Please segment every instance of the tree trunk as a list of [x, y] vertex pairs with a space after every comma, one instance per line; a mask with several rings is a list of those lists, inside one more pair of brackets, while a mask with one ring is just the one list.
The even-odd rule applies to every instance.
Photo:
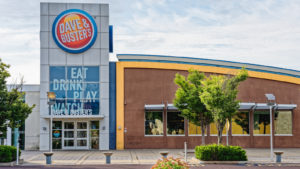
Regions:
[[222, 143], [222, 135], [223, 127], [219, 124], [217, 124], [218, 134], [218, 145]]
[[219, 146], [222, 142], [222, 132], [218, 131], [218, 144]]
[[201, 125], [202, 137], [202, 144], [200, 145], [205, 145], [205, 133], [206, 127], [202, 121]]

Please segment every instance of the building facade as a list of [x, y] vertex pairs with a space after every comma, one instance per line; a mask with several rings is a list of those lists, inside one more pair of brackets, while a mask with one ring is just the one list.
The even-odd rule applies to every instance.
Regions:
[[[300, 72], [291, 70], [259, 65], [206, 59], [166, 56], [150, 55], [118, 54], [117, 71], [117, 149], [154, 148], [183, 148], [184, 142], [188, 142], [188, 148], [193, 148], [197, 145], [201, 145], [201, 129], [180, 116], [180, 112], [172, 105], [177, 87], [174, 82], [175, 74], [178, 73], [187, 76], [188, 70], [192, 68], [203, 72], [207, 75], [212, 74], [219, 74], [223, 75], [234, 74], [243, 67], [246, 67], [249, 73], [249, 78], [239, 86], [238, 100], [241, 101], [239, 113], [233, 117], [232, 122], [228, 131], [228, 141], [230, 145], [239, 145], [243, 147], [262, 148], [270, 147], [270, 111], [264, 94], [271, 93], [276, 96], [276, 106], [272, 107], [273, 135], [274, 139], [273, 143], [276, 148], [300, 147], [300, 126], [296, 124], [300, 119], [299, 108], [296, 106], [300, 104]], [[217, 131], [215, 124], [211, 124], [206, 131], [206, 143], [217, 143]], [[223, 131], [223, 143], [226, 144], [226, 128]]]
[[[83, 4], [61, 3], [41, 3], [41, 15], [40, 44], [41, 50], [40, 65], [41, 69], [40, 78], [40, 139], [39, 146], [40, 150], [48, 150], [50, 141], [54, 149], [96, 149], [105, 150], [109, 149], [109, 8], [107, 4]], [[47, 103], [47, 91], [55, 92], [56, 96], [56, 102], [52, 107], [50, 114]], [[53, 119], [53, 129], [49, 128], [49, 123], [51, 115]], [[52, 142], [49, 133], [52, 129]]]
[[[26, 121], [24, 135], [24, 146], [26, 150], [49, 150], [51, 146], [55, 150], [94, 150], [149, 148], [183, 148], [184, 141], [188, 143], [188, 149], [201, 144], [201, 129], [180, 116], [180, 112], [172, 104], [177, 87], [173, 82], [176, 73], [187, 75], [187, 71], [192, 68], [203, 72], [207, 75], [213, 74], [228, 75], [234, 74], [244, 66], [249, 72], [249, 78], [239, 86], [238, 100], [241, 101], [239, 113], [233, 118], [228, 130], [224, 129], [223, 134], [223, 144], [228, 140], [229, 145], [239, 145], [243, 147], [261, 148], [269, 147], [271, 134], [274, 138], [273, 142], [275, 148], [300, 147], [300, 126], [296, 124], [300, 119], [300, 71], [260, 65], [206, 59], [182, 57], [151, 55], [117, 54], [118, 62], [109, 62], [109, 54], [112, 50], [112, 31], [109, 26], [109, 6], [105, 4], [42, 3], [41, 2], [40, 23], [40, 85], [25, 85], [24, 90], [26, 94], [25, 100], [29, 105], [36, 104], [35, 108]], [[272, 107], [273, 132], [270, 133], [270, 113], [264, 94], [271, 93], [276, 96], [276, 105]], [[211, 123], [206, 132], [206, 143], [217, 143], [217, 131], [215, 125]], [[55, 104], [50, 107], [46, 92], [54, 92], [56, 96]], [[11, 145], [12, 134], [7, 134], [6, 144]], [[7, 133], [12, 133], [10, 128]]]

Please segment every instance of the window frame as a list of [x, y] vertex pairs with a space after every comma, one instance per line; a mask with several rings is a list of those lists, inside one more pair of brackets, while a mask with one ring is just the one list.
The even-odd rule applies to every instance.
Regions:
[[[252, 127], [253, 131], [252, 129], [253, 135], [254, 136], [271, 136], [271, 132], [270, 134], [256, 134], [254, 133], [255, 127], [254, 129], [255, 125], [254, 127], [255, 121], [254, 116], [255, 116], [255, 112], [257, 111], [258, 112], [268, 112], [269, 118], [270, 120], [270, 110], [262, 109], [258, 109], [256, 110], [254, 110], [252, 114], [254, 114], [252, 115], [253, 121]], [[273, 110], [272, 112], [272, 120], [273, 122], [274, 121], [273, 114]], [[272, 122], [273, 126], [275, 124]]]
[[274, 125], [274, 136], [293, 136], [293, 129], [294, 125], [293, 127], [293, 121], [294, 111], [292, 110], [288, 110], [284, 109], [286, 110], [276, 110], [277, 111], [290, 111], [291, 113], [291, 122], [292, 124], [291, 123], [292, 127], [291, 131], [292, 129], [292, 134], [275, 134], [275, 129], [276, 131], [275, 124], [275, 111], [274, 112], [274, 119], [273, 117]]
[[174, 110], [172, 111], [168, 111], [167, 109], [166, 114], [166, 136], [177, 137], [175, 136], [184, 137], [185, 135], [186, 129], [186, 125], [185, 127], [186, 123], [185, 125], [186, 120], [183, 116], [182, 118], [184, 118], [184, 123], [183, 121], [184, 125], [184, 134], [180, 134], [176, 135], [168, 134], [168, 130], [167, 132], [168, 128], [168, 120], [167, 115], [168, 117], [168, 112], [175, 112], [182, 113], [179, 111]]
[[233, 134], [232, 131], [232, 126], [233, 116], [231, 119], [230, 128], [231, 136], [250, 136], [250, 126], [251, 128], [250, 121], [251, 121], [250, 118], [251, 117], [250, 114], [251, 111], [239, 111], [239, 113], [246, 112], [248, 112], [248, 120], [249, 134]]
[[[145, 110], [144, 113], [144, 136], [147, 137], [160, 137], [164, 136], [165, 132], [164, 134], [164, 119], [165, 121], [164, 116], [164, 111], [162, 110], [150, 110], [152, 111], [148, 110]], [[162, 135], [147, 135], [146, 132], [146, 123], [145, 125], [146, 121], [146, 113], [149, 112], [160, 112], [162, 115], [162, 121], [163, 127], [163, 131]]]

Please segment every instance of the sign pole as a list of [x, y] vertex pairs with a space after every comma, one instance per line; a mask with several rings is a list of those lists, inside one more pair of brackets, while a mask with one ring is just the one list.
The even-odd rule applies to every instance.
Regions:
[[19, 142], [17, 142], [17, 146], [16, 159], [16, 165], [19, 165]]
[[272, 162], [273, 160], [273, 132], [272, 125], [273, 127], [272, 120], [272, 106], [271, 105], [269, 106], [270, 110], [270, 151], [271, 149], [270, 154], [270, 158]]
[[53, 122], [52, 118], [51, 105], [50, 103], [49, 105], [49, 109], [50, 117], [49, 132], [49, 151], [52, 152], [52, 120]]
[[229, 120], [227, 120], [226, 127], [227, 128], [226, 133], [226, 141], [228, 147], [229, 144], [228, 138], [230, 123], [229, 125]]

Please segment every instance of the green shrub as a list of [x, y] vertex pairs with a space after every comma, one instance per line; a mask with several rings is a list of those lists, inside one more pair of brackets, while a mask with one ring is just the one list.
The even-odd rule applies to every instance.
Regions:
[[179, 159], [180, 158], [175, 159], [172, 157], [168, 157], [170, 158], [163, 158], [163, 160], [161, 160], [159, 159], [155, 165], [153, 165], [151, 169], [189, 169], [189, 166], [184, 162]]
[[247, 161], [246, 151], [239, 146], [228, 146], [213, 144], [209, 145], [201, 146], [196, 146], [195, 149], [195, 155], [197, 159], [205, 161]]
[[[16, 147], [12, 146], [0, 145], [0, 162], [8, 162], [15, 161], [16, 159], [16, 151], [17, 151]], [[21, 155], [21, 151], [19, 151], [19, 156]]]

